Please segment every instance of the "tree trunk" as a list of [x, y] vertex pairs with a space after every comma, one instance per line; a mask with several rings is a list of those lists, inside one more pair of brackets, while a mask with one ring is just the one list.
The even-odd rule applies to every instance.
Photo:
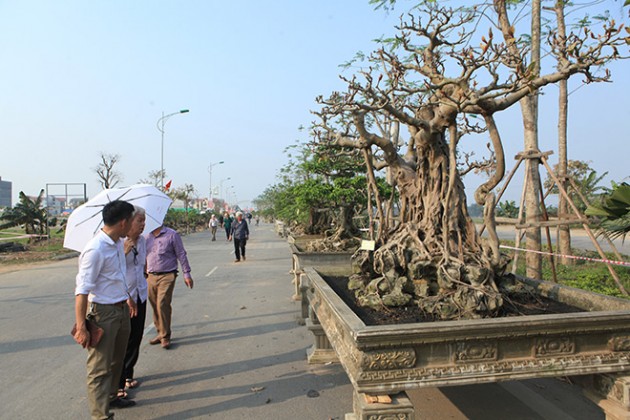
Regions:
[[[305, 249], [310, 252], [341, 252], [356, 249], [360, 243], [360, 233], [353, 222], [355, 211], [355, 205], [349, 204], [344, 204], [339, 207], [339, 211], [335, 219], [335, 225], [334, 229], [328, 229], [326, 233], [327, 236], [323, 239], [309, 242]], [[330, 213], [321, 213], [329, 216]], [[330, 226], [329, 220], [326, 225]]]
[[442, 132], [429, 135], [422, 133], [416, 135], [417, 163], [414, 168], [401, 165], [393, 165], [392, 171], [399, 189], [402, 206], [401, 222], [388, 236], [387, 241], [372, 254], [367, 251], [358, 251], [352, 259], [356, 274], [351, 277], [349, 287], [354, 290], [360, 304], [375, 307], [405, 305], [412, 300], [428, 313], [441, 319], [474, 318], [493, 315], [502, 304], [502, 299], [495, 282], [495, 274], [502, 273], [502, 268], [493, 265], [487, 251], [483, 249], [472, 220], [468, 215], [463, 184], [454, 164], [454, 147], [450, 149]]
[[[559, 106], [558, 129], [558, 177], [565, 191], [567, 190], [568, 183], [566, 178], [567, 174], [568, 157], [567, 140], [568, 112], [568, 80], [561, 80], [559, 83]], [[570, 226], [567, 224], [560, 224], [558, 228], [558, 249], [560, 254], [565, 255], [572, 255], [571, 248], [571, 243]], [[562, 45], [566, 45], [566, 31], [564, 15], [564, 0], [557, 0], [555, 7], [558, 25], [558, 35], [561, 39]], [[569, 204], [563, 194], [559, 194], [558, 215], [559, 222], [565, 220], [570, 214]], [[567, 265], [573, 264], [574, 260], [567, 257], [561, 257], [560, 264]]]
[[[524, 138], [525, 152], [538, 152], [538, 93], [536, 90], [520, 101], [524, 127]], [[528, 160], [526, 176], [529, 187], [526, 192], [525, 200], [526, 214], [526, 222], [532, 226], [541, 220], [540, 201], [540, 183], [539, 164], [538, 160]], [[531, 26], [532, 40], [531, 62], [534, 67], [534, 77], [538, 76], [540, 72], [540, 25], [541, 7], [540, 0], [533, 0], [532, 5], [532, 22]], [[542, 279], [542, 256], [535, 252], [526, 252], [526, 277], [537, 279]], [[541, 251], [541, 232], [539, 227], [529, 227], [526, 231], [526, 248], [530, 251]]]

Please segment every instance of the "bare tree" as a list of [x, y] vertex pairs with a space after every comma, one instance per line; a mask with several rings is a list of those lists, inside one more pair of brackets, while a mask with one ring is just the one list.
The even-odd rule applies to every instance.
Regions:
[[[553, 56], [565, 54], [564, 64], [551, 73], [540, 75], [536, 64], [528, 63], [529, 45], [516, 38], [514, 28], [509, 21], [504, 1], [495, 0], [492, 7], [453, 10], [433, 3], [424, 4], [418, 15], [411, 15], [400, 24], [397, 36], [385, 42], [383, 47], [369, 56], [369, 65], [352, 77], [342, 77], [347, 84], [347, 92], [334, 92], [329, 98], [318, 98], [323, 107], [314, 113], [320, 118], [313, 125], [315, 137], [333, 147], [351, 147], [363, 149], [368, 173], [388, 168], [401, 200], [400, 223], [380, 232], [376, 252], [359, 251], [354, 258], [354, 265], [361, 271], [352, 277], [350, 284], [362, 304], [374, 306], [408, 304], [412, 299], [428, 313], [441, 318], [476, 317], [493, 315], [501, 308], [504, 298], [498, 287], [507, 262], [500, 253], [494, 223], [495, 196], [491, 192], [503, 178], [505, 170], [503, 143], [493, 115], [517, 103], [544, 86], [582, 73], [589, 81], [603, 80], [592, 75], [589, 70], [619, 56], [618, 48], [625, 48], [629, 39], [614, 22], [604, 24], [601, 33], [595, 35], [590, 28], [567, 35], [569, 46], [560, 51], [557, 37], [550, 35], [546, 47]], [[484, 207], [484, 217], [490, 236], [490, 241], [482, 242], [468, 213], [464, 188], [457, 166], [457, 147], [464, 134], [486, 130], [495, 154], [495, 170], [490, 179], [475, 191], [475, 201]], [[378, 127], [383, 118], [397, 121], [410, 132], [408, 141], [397, 144]], [[476, 31], [481, 16], [491, 14], [500, 31], [503, 40], [495, 40], [492, 28], [481, 34]], [[525, 110], [535, 116], [536, 110], [530, 106]]]
[[100, 152], [100, 162], [94, 169], [95, 172], [103, 189], [113, 188], [120, 183], [123, 179], [122, 175], [113, 168], [120, 160], [121, 156], [117, 154], [109, 154], [104, 152]]
[[161, 187], [161, 180], [165, 178], [166, 178], [166, 171], [164, 170], [154, 170], [148, 172], [148, 178], [144, 178], [139, 181], [140, 183], [152, 185], [157, 187]]

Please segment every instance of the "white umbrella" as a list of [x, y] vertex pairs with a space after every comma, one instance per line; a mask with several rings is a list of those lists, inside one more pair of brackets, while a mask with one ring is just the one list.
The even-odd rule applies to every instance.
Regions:
[[103, 226], [102, 209], [107, 203], [117, 200], [123, 200], [145, 209], [146, 215], [146, 225], [143, 233], [149, 232], [162, 225], [165, 216], [172, 201], [169, 197], [153, 185], [138, 184], [129, 187], [110, 189], [105, 189], [87, 202], [80, 206], [71, 213], [67, 222], [63, 247], [81, 252], [87, 243]]

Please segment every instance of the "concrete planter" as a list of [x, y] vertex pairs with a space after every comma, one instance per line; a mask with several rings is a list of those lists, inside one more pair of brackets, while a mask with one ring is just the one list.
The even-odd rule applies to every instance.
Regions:
[[[617, 386], [630, 383], [621, 379], [619, 372], [630, 371], [630, 301], [618, 299], [544, 282], [520, 279], [534, 286], [540, 294], [558, 301], [582, 308], [585, 312], [565, 314], [538, 315], [476, 320], [432, 322], [381, 326], [367, 326], [342, 300], [313, 268], [306, 268], [305, 273], [308, 278], [310, 306], [355, 388], [355, 412], [347, 418], [365, 418], [382, 415], [375, 407], [365, 403], [364, 395], [393, 395], [400, 406], [400, 418], [413, 419], [403, 391], [411, 389], [433, 386], [448, 386], [544, 377], [614, 373]], [[629, 393], [625, 388], [617, 393]], [[609, 414], [604, 405], [599, 404]]]
[[[340, 273], [345, 274], [351, 269], [351, 258], [355, 251], [339, 252], [308, 252], [304, 250], [307, 243], [322, 238], [322, 235], [306, 235], [295, 237], [289, 234], [288, 239], [292, 256], [292, 267], [291, 271], [294, 275], [293, 282], [295, 286], [294, 300], [302, 300], [302, 279], [305, 267], [312, 267], [318, 269], [325, 268], [327, 272], [332, 272], [336, 270]], [[303, 318], [308, 316], [303, 312]]]
[[327, 273], [337, 273], [341, 275], [347, 274], [351, 268], [351, 257], [354, 252], [308, 252], [303, 250], [308, 242], [323, 238], [319, 235], [305, 235], [296, 237], [289, 235], [288, 239], [292, 255], [292, 267], [291, 271], [294, 275], [293, 283], [295, 287], [294, 300], [301, 301], [301, 317], [306, 319], [305, 322], [308, 329], [313, 335], [314, 343], [307, 351], [307, 359], [309, 364], [316, 364], [334, 362], [338, 361], [337, 355], [331, 346], [322, 327], [313, 313], [309, 311], [309, 305], [306, 290], [304, 267], [311, 267], [325, 269]]

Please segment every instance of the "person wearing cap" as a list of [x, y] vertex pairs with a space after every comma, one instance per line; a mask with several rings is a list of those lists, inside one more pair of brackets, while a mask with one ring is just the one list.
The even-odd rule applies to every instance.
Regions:
[[245, 261], [246, 259], [245, 251], [246, 249], [246, 243], [249, 237], [249, 233], [248, 224], [243, 218], [243, 213], [239, 211], [236, 214], [236, 219], [232, 222], [231, 229], [230, 239], [234, 240], [235, 258], [235, 262], [240, 262], [241, 258]]

